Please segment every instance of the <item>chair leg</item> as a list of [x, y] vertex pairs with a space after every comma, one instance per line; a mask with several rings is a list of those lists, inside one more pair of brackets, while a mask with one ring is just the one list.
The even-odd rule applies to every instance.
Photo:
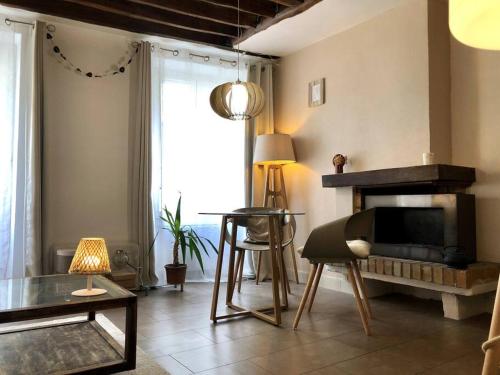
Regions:
[[298, 284], [300, 284], [298, 272], [298, 270], [296, 256], [293, 244], [291, 244], [290, 248], [292, 260], [294, 271], [296, 282]]
[[282, 263], [281, 267], [283, 268], [284, 278], [285, 284], [286, 282], [286, 289], [287, 293], [291, 294], [291, 289], [289, 280], [285, 263], [284, 256], [284, 251], [282, 251], [281, 254]]
[[258, 257], [256, 279], [256, 285], [260, 284], [259, 283], [260, 278], [260, 274], [262, 259], [262, 253], [260, 250], [258, 253]]
[[241, 288], [243, 275], [243, 271], [245, 256], [245, 250], [242, 250], [240, 251], [241, 255], [241, 259], [239, 264], [239, 268], [238, 287], [238, 292], [241, 292]]
[[363, 304], [361, 300], [360, 295], [356, 281], [351, 263], [346, 263], [347, 268], [349, 277], [352, 287], [357, 305], [358, 310], [360, 314], [365, 333], [368, 337], [371, 333], [366, 312]]
[[312, 308], [317, 290], [322, 273], [324, 265], [325, 264], [321, 263], [318, 268], [314, 281], [309, 302], [308, 312], [310, 312]]
[[368, 297], [366, 292], [366, 288], [365, 284], [358, 267], [357, 261], [352, 261], [353, 269], [354, 269], [354, 273], [357, 279], [357, 282], [360, 287], [364, 305], [369, 319], [373, 319], [370, 305]]
[[310, 272], [307, 283], [305, 287], [304, 293], [300, 302], [296, 316], [293, 323], [293, 330], [297, 329], [301, 316], [309, 296], [310, 290], [312, 286], [318, 267], [318, 264], [314, 264]]
[[242, 251], [238, 251], [237, 259], [235, 264], [233, 277], [232, 284], [233, 294], [237, 283], [241, 260], [242, 260]]

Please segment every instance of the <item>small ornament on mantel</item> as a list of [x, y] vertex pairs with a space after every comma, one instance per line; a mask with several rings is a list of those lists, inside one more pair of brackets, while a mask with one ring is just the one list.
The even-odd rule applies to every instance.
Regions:
[[343, 173], [343, 168], [347, 161], [347, 155], [337, 154], [333, 157], [332, 161], [335, 168], [335, 173]]

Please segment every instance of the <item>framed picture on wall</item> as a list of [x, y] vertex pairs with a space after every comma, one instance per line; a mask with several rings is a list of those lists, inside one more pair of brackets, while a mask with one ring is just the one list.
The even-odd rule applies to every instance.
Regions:
[[320, 79], [309, 82], [309, 107], [313, 107], [321, 105], [325, 103], [325, 78]]

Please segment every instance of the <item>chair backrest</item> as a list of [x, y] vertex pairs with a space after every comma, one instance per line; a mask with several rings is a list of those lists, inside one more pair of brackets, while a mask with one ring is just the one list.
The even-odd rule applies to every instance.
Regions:
[[[267, 244], [269, 241], [269, 224], [268, 217], [258, 216], [251, 216], [247, 217], [243, 217], [238, 220], [238, 226], [246, 228], [246, 240], [249, 242], [253, 242], [259, 244]], [[284, 235], [282, 237], [282, 246], [284, 247], [292, 242], [296, 232], [296, 222], [293, 215], [283, 215], [281, 222], [281, 230]], [[264, 208], [260, 207], [248, 207], [234, 210], [236, 212], [255, 213]], [[226, 234], [226, 240], [229, 244], [231, 240], [231, 236], [228, 231]], [[290, 235], [286, 239], [285, 237], [286, 233]], [[287, 227], [291, 227], [288, 232]]]

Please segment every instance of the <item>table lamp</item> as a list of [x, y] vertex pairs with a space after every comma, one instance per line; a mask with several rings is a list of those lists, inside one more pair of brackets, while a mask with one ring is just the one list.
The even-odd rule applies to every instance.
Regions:
[[[283, 165], [288, 164], [295, 163], [296, 160], [291, 137], [287, 134], [267, 134], [257, 136], [256, 141], [253, 160], [254, 164], [262, 165], [266, 167], [266, 171], [263, 207], [283, 208], [288, 210], [288, 204], [282, 167]], [[292, 241], [289, 245], [291, 252], [296, 282], [299, 283], [299, 279], [297, 265], [293, 243]], [[260, 269], [261, 257], [261, 252], [259, 252], [258, 264]], [[276, 185], [276, 179], [279, 179], [279, 189]], [[281, 205], [277, 200], [281, 197]]]
[[97, 274], [107, 273], [111, 272], [108, 252], [104, 238], [82, 238], [79, 243], [75, 254], [73, 258], [68, 272], [71, 274], [80, 274], [87, 275], [87, 288], [78, 290], [72, 292], [72, 295], [77, 296], [94, 296], [104, 294], [108, 291], [104, 289], [92, 288], [92, 275]]

